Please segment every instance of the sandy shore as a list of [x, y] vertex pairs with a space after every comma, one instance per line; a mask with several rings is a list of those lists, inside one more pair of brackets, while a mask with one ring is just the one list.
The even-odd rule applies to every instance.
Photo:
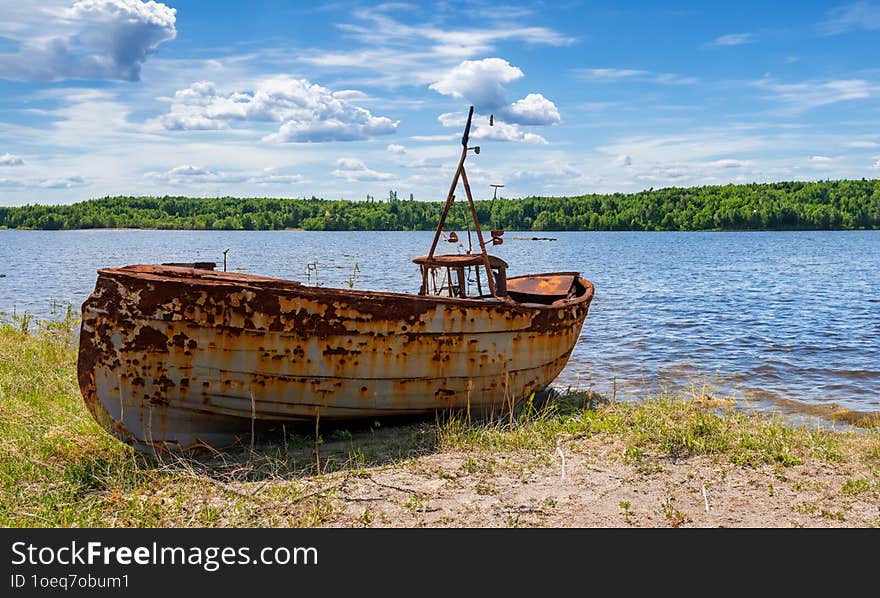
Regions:
[[[321, 511], [318, 525], [340, 527], [710, 527], [780, 528], [795, 527], [880, 527], [880, 470], [857, 460], [839, 464], [810, 459], [799, 465], [736, 465], [719, 456], [697, 455], [679, 459], [666, 455], [643, 456], [638, 463], [628, 463], [624, 457], [628, 444], [603, 436], [561, 442], [556, 449], [533, 452], [438, 452], [379, 467], [345, 470], [304, 479], [292, 518], [305, 517], [306, 511]], [[260, 492], [272, 496], [271, 486], [283, 489], [282, 481], [261, 486]], [[249, 484], [239, 490], [248, 493], [259, 485]], [[278, 506], [287, 511], [292, 505], [279, 500]]]

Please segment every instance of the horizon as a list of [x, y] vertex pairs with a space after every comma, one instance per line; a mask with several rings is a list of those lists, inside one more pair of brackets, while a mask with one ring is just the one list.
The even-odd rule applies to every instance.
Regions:
[[[255, 195], [185, 195], [164, 194], [160, 195], [108, 195], [83, 199], [72, 202], [50, 204], [44, 203], [24, 203], [16, 205], [0, 205], [0, 208], [9, 208], [35, 206], [54, 207], [118, 198], [131, 199], [153, 198], [160, 199], [164, 197], [194, 200], [228, 199], [259, 200], [337, 201], [348, 202], [373, 202], [386, 203], [391, 201], [389, 197], [349, 198], [331, 198], [316, 196]], [[550, 199], [564, 199], [593, 196], [628, 195], [636, 195], [642, 193], [660, 192], [673, 189], [698, 189], [708, 187], [767, 185], [776, 185], [818, 183], [869, 182], [880, 182], [879, 178], [843, 179], [821, 179], [809, 181], [789, 180], [760, 182], [728, 183], [685, 186], [669, 186], [648, 188], [635, 191], [613, 192], [593, 192], [570, 195], [528, 195], [513, 197], [498, 195], [496, 200], [519, 201], [535, 198]], [[445, 203], [446, 198], [428, 199], [419, 199], [404, 197], [393, 201], [416, 201], [430, 203]], [[491, 197], [474, 197], [474, 202], [491, 202], [495, 200]], [[458, 198], [459, 202], [468, 200]]]
[[[460, 152], [460, 135], [469, 104], [476, 107], [472, 143], [483, 150], [467, 162], [475, 200], [491, 199], [495, 183], [504, 199], [573, 196], [726, 185], [880, 179], [880, 69], [871, 63], [880, 39], [880, 2], [751, 2], [720, 6], [683, 2], [661, 6], [637, 1], [624, 7], [573, 2], [564, 6], [483, 2], [443, 3], [260, 3], [116, 0], [48, 0], [36, 6], [0, 1], [0, 206], [62, 205], [115, 196], [275, 198], [363, 201], [368, 194], [381, 201], [394, 189], [403, 200], [443, 201]], [[493, 113], [496, 127], [485, 126]]]

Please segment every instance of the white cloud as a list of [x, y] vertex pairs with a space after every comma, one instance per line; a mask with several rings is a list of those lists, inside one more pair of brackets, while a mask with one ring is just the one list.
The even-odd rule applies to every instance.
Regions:
[[527, 125], [544, 125], [558, 123], [560, 122], [560, 115], [558, 110], [554, 103], [546, 98], [541, 94], [530, 93], [524, 98], [513, 103], [504, 111], [503, 116], [516, 123]]
[[707, 166], [728, 169], [749, 167], [753, 165], [753, 161], [730, 159], [720, 159], [706, 163]]
[[363, 161], [352, 158], [341, 158], [337, 160], [337, 169], [332, 172], [333, 175], [351, 182], [380, 181], [394, 179], [393, 175], [389, 173], [379, 172], [368, 168]]
[[201, 184], [213, 184], [252, 183], [261, 185], [282, 184], [294, 184], [306, 182], [303, 176], [297, 174], [291, 175], [275, 174], [272, 169], [266, 169], [258, 175], [250, 176], [240, 172], [219, 171], [191, 165], [183, 165], [160, 172], [147, 172], [144, 176], [151, 179], [176, 185]]
[[[209, 118], [202, 115], [182, 112], [180, 113], [173, 113], [163, 116], [160, 121], [163, 128], [169, 131], [219, 130], [228, 128], [229, 124], [225, 121]], [[152, 124], [148, 122], [148, 127]]]
[[387, 151], [393, 154], [403, 154], [407, 153], [406, 147], [402, 145], [392, 143], [387, 146]]
[[7, 26], [8, 35], [19, 43], [18, 52], [11, 54], [0, 54], [0, 78], [28, 81], [53, 81], [69, 79], [102, 79], [136, 81], [140, 79], [141, 66], [159, 45], [176, 37], [176, 10], [161, 3], [135, 0], [77, 0], [71, 7], [61, 11], [42, 10], [42, 23], [21, 23], [18, 28]]
[[247, 181], [261, 185], [290, 184], [298, 184], [308, 182], [303, 176], [298, 174], [290, 175], [277, 175], [269, 173], [266, 173], [261, 175], [250, 177]]
[[578, 73], [585, 77], [597, 79], [614, 80], [645, 75], [649, 74], [648, 71], [632, 69], [602, 68], [592, 68], [590, 69], [578, 69]]
[[349, 170], [362, 170], [366, 168], [366, 167], [363, 161], [357, 159], [344, 157], [337, 159], [336, 163], [339, 168]]
[[365, 100], [369, 98], [369, 95], [359, 90], [354, 90], [349, 89], [345, 90], [341, 90], [333, 92], [332, 95], [336, 98], [347, 101], [358, 100]]
[[614, 159], [613, 164], [617, 166], [632, 166], [632, 160], [631, 156], [624, 154], [618, 156]]
[[[350, 49], [339, 50], [315, 49], [304, 50], [295, 55], [295, 61], [334, 72], [344, 71], [359, 85], [394, 87], [417, 84], [429, 84], [437, 81], [446, 71], [465, 59], [491, 55], [500, 42], [561, 47], [572, 44], [577, 40], [549, 28], [523, 25], [515, 21], [528, 15], [532, 11], [510, 10], [501, 6], [491, 6], [488, 10], [497, 16], [508, 15], [503, 19], [479, 19], [485, 26], [465, 27], [455, 24], [443, 23], [442, 6], [432, 8], [427, 22], [420, 23], [416, 20], [421, 10], [411, 10], [405, 22], [389, 16], [404, 9], [389, 10], [385, 4], [374, 7], [351, 11], [354, 21], [337, 25], [344, 35], [358, 42]], [[461, 22], [457, 12], [455, 22]]]
[[429, 86], [433, 90], [439, 93], [457, 98], [464, 98], [484, 111], [500, 108], [507, 102], [507, 93], [503, 85], [524, 76], [522, 71], [501, 58], [487, 58], [482, 60], [467, 60], [462, 62]]
[[206, 183], [231, 183], [244, 181], [247, 178], [240, 175], [219, 172], [197, 166], [189, 165], [182, 165], [163, 172], [149, 172], [143, 175], [149, 178], [168, 183], [175, 184]]
[[71, 176], [69, 177], [52, 178], [40, 180], [37, 184], [37, 186], [47, 188], [61, 188], [66, 189], [88, 185], [88, 181], [84, 178], [80, 176]]
[[15, 155], [8, 153], [0, 155], [0, 166], [19, 166], [24, 164], [24, 161], [19, 157]]
[[[352, 104], [326, 88], [303, 79], [277, 77], [259, 81], [253, 91], [220, 92], [212, 82], [201, 81], [175, 93], [170, 112], [149, 123], [167, 130], [213, 130], [227, 128], [235, 121], [281, 123], [276, 133], [267, 135], [264, 140], [278, 142], [314, 142], [359, 140], [394, 133], [399, 121], [393, 121], [386, 117], [372, 115], [368, 110]], [[351, 89], [341, 95], [351, 97]]]
[[[523, 71], [503, 59], [494, 57], [475, 61], [469, 60], [463, 61], [428, 87], [444, 95], [465, 99], [472, 104], [482, 113], [492, 112], [512, 125], [550, 125], [560, 122], [560, 114], [555, 104], [540, 93], [530, 93], [525, 97], [508, 105], [506, 84], [524, 77]], [[507, 136], [507, 140], [515, 140], [511, 135], [513, 129], [508, 128], [505, 133], [484, 133], [485, 138], [498, 138]], [[518, 140], [541, 138], [534, 134], [523, 133]]]
[[880, 87], [864, 79], [811, 80], [798, 83], [781, 83], [769, 78], [765, 78], [754, 82], [750, 85], [769, 91], [770, 97], [780, 102], [794, 112], [802, 112], [815, 108], [844, 101], [863, 99], [876, 95], [880, 91]]
[[[463, 127], [466, 121], [466, 117], [463, 114], [455, 112], [457, 113], [441, 113], [437, 118], [443, 127]], [[475, 119], [479, 120], [479, 115], [475, 115]]]
[[199, 81], [194, 83], [186, 89], [176, 90], [174, 98], [175, 103], [197, 105], [210, 105], [217, 94], [216, 87], [213, 82], [207, 81]]
[[668, 184], [680, 184], [679, 180], [698, 174], [686, 166], [664, 165], [653, 165], [648, 169], [640, 174], [635, 175], [635, 179], [648, 182], [656, 182]]
[[547, 140], [543, 137], [537, 134], [523, 130], [518, 124], [496, 121], [492, 127], [479, 123], [472, 127], [470, 138], [477, 140], [483, 139], [490, 140], [516, 142], [532, 144], [548, 144]]
[[549, 195], [553, 189], [557, 191], [561, 188], [567, 188], [571, 190], [571, 194], [581, 193], [602, 181], [602, 177], [586, 173], [592, 171], [582, 164], [559, 160], [543, 161], [539, 160], [526, 166], [513, 168], [497, 177], [505, 183], [505, 190], [510, 196], [523, 195]]
[[827, 156], [818, 155], [814, 155], [809, 157], [809, 161], [813, 164], [819, 166], [829, 166], [833, 161], [835, 159]]
[[[430, 142], [443, 141], [448, 141], [453, 140], [459, 137], [457, 134], [439, 134], [437, 135], [416, 135], [410, 136], [410, 139], [416, 141]], [[463, 119], [461, 122], [464, 123]]]
[[667, 85], [692, 85], [699, 82], [699, 78], [690, 76], [686, 76], [672, 73], [659, 73], [654, 79], [655, 83]]
[[836, 35], [858, 30], [875, 30], [880, 29], [880, 7], [863, 1], [853, 3], [832, 9], [828, 14], [828, 18], [819, 26], [827, 35]]
[[[493, 126], [488, 126], [489, 118], [475, 112], [470, 132], [470, 139], [474, 140], [485, 139], [489, 140], [541, 144], [548, 143], [546, 139], [540, 135], [524, 130], [519, 124], [502, 122], [496, 119]], [[465, 114], [457, 113], [445, 113], [438, 116], [438, 121], [445, 127], [463, 128], [466, 120]]]
[[675, 156], [684, 160], [708, 158], [737, 151], [760, 149], [764, 143], [752, 138], [739, 139], [735, 136], [712, 132], [700, 132], [684, 135], [664, 135], [653, 137], [645, 136], [623, 137], [598, 148], [600, 152], [613, 156], [625, 155], [640, 163], [660, 161], [669, 156]]
[[720, 36], [714, 39], [711, 45], [718, 46], [736, 46], [751, 43], [755, 40], [753, 34], [749, 33], [737, 33], [735, 34], [728, 34]]
[[22, 180], [4, 178], [0, 178], [0, 187], [21, 188], [67, 189], [84, 186], [89, 183], [82, 176], [70, 176], [72, 177], [49, 178]]
[[405, 168], [416, 169], [421, 171], [442, 169], [448, 172], [453, 161], [449, 156], [425, 156], [409, 161], [402, 164]]
[[[726, 158], [713, 160], [701, 159], [695, 155], [680, 159], [669, 153], [640, 161], [625, 172], [631, 180], [645, 185], [658, 186], [685, 186], [753, 182], [757, 180], [780, 180], [781, 175], [770, 176], [765, 168], [756, 168], [757, 161]], [[791, 176], [791, 170], [786, 168], [786, 176]], [[761, 167], [768, 166], [767, 162], [761, 161]]]
[[266, 136], [264, 140], [281, 143], [292, 142], [313, 142], [352, 141], [366, 139], [376, 135], [390, 134], [394, 132], [398, 123], [384, 117], [373, 117], [366, 109], [356, 108], [354, 113], [350, 115], [350, 120], [331, 118], [324, 120], [300, 121], [294, 120], [286, 121], [282, 124], [277, 133]]
[[879, 158], [872, 164], [871, 168], [874, 169], [880, 170], [880, 158]]
[[698, 83], [699, 78], [673, 73], [653, 73], [647, 70], [635, 69], [601, 68], [579, 68], [572, 71], [578, 78], [590, 81], [611, 83], [635, 80], [642, 81], [647, 81], [663, 85], [688, 85]]
[[353, 15], [359, 19], [369, 21], [367, 25], [341, 24], [338, 28], [368, 45], [381, 46], [392, 42], [399, 45], [409, 42], [428, 43], [433, 44], [430, 49], [439, 54], [450, 54], [461, 57], [474, 55], [490, 51], [495, 43], [502, 41], [518, 41], [534, 44], [557, 46], [571, 45], [575, 40], [548, 28], [519, 26], [508, 23], [488, 28], [467, 28], [457, 29], [441, 28], [432, 24], [409, 24], [388, 17], [382, 7], [374, 9], [358, 10]]
[[847, 147], [856, 148], [873, 148], [880, 147], [880, 143], [872, 141], [864, 140], [856, 140], [845, 143]]

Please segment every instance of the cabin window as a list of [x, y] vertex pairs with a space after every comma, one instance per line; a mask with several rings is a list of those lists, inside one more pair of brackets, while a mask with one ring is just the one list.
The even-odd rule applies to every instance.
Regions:
[[[427, 283], [427, 288], [423, 288], [423, 294], [461, 298], [486, 298], [491, 297], [490, 288], [484, 266], [447, 267], [428, 267], [422, 266], [423, 281]], [[506, 294], [505, 274], [501, 268], [492, 268], [493, 280], [495, 284], [496, 294], [500, 296]]]

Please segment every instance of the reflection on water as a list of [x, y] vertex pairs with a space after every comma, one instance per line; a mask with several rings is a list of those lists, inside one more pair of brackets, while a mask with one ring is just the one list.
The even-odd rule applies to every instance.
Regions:
[[[553, 271], [579, 271], [594, 283], [597, 291], [581, 337], [556, 385], [612, 393], [622, 397], [669, 392], [705, 385], [715, 394], [746, 400], [756, 407], [781, 405], [783, 401], [860, 412], [880, 411], [880, 231], [845, 232], [685, 233], [539, 233], [557, 241], [532, 240], [532, 233], [507, 233], [504, 244], [490, 250], [510, 264], [509, 275]], [[81, 304], [94, 287], [96, 268], [129, 264], [183, 261], [216, 261], [222, 268], [223, 250], [228, 248], [229, 269], [335, 287], [417, 292], [418, 268], [409, 260], [428, 251], [432, 232], [158, 231], [105, 231], [0, 231], [0, 302], [0, 312], [25, 311], [48, 317], [54, 302]], [[467, 247], [467, 233], [459, 232], [460, 245], [445, 244], [441, 251], [458, 252]]]

